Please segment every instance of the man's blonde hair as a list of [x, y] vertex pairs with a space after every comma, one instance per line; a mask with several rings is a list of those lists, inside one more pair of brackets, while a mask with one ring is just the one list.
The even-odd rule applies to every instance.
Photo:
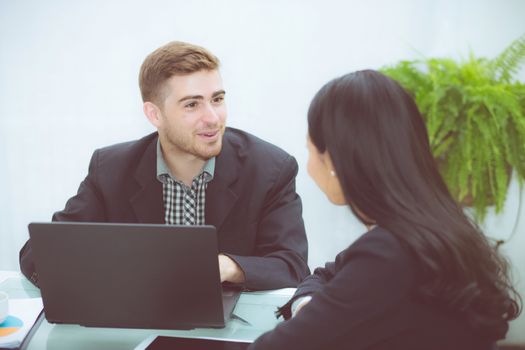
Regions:
[[160, 106], [166, 97], [164, 88], [167, 80], [176, 75], [185, 75], [197, 72], [203, 70], [213, 70], [218, 69], [220, 63], [217, 57], [203, 47], [179, 41], [173, 41], [157, 49], [147, 56], [140, 69], [139, 82], [143, 102], [150, 101]]

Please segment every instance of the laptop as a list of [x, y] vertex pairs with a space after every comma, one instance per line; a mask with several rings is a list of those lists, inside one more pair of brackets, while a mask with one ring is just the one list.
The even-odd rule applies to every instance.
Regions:
[[197, 327], [223, 328], [231, 315], [242, 288], [233, 287], [229, 288], [221, 286], [218, 262], [218, 249], [215, 226], [183, 226], [151, 224], [82, 223], [78, 222], [29, 223], [29, 231], [46, 319], [51, 323], [78, 324], [91, 327], [139, 328], [158, 329], [189, 329]]

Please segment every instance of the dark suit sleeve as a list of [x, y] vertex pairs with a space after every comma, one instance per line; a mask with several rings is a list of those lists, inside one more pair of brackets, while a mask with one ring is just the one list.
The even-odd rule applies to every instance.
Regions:
[[322, 289], [322, 287], [334, 277], [335, 273], [335, 262], [330, 262], [325, 264], [325, 267], [321, 268], [321, 267], [315, 269], [313, 274], [307, 277], [301, 284], [298, 288], [294, 296], [294, 298], [314, 293]]
[[316, 268], [313, 274], [305, 278], [296, 291], [291, 299], [287, 303], [277, 309], [276, 315], [279, 317], [282, 316], [286, 321], [292, 317], [292, 304], [298, 299], [302, 297], [311, 295], [321, 290], [325, 284], [331, 280], [335, 274], [335, 263], [333, 262], [325, 263], [325, 267], [321, 268], [322, 267]]
[[302, 218], [302, 207], [301, 200], [295, 189], [295, 179], [298, 169], [297, 163], [293, 157], [289, 156], [284, 163], [276, 180], [266, 198], [263, 211], [257, 228], [256, 247], [253, 256], [245, 256], [226, 254], [238, 263], [244, 272], [246, 279], [245, 284], [246, 288], [257, 290], [290, 287], [296, 287], [309, 273], [307, 262], [307, 252], [308, 246]]
[[[248, 348], [253, 350], [258, 349], [330, 349], [350, 339], [346, 344], [354, 349], [363, 349], [369, 346], [368, 341], [374, 341], [383, 336], [375, 325], [389, 316], [385, 316], [398, 306], [401, 299], [406, 297], [413, 283], [412, 269], [398, 247], [392, 248], [390, 244], [378, 241], [356, 247], [336, 260], [337, 272], [317, 293], [313, 294], [312, 299], [295, 317], [278, 325], [273, 331], [264, 334]], [[387, 331], [396, 331], [397, 324], [386, 327]], [[364, 332], [371, 329], [376, 333]]]
[[98, 168], [99, 152], [95, 151], [90, 162], [88, 175], [80, 185], [76, 195], [68, 200], [65, 207], [62, 211], [56, 212], [53, 216], [53, 221], [68, 221], [91, 222], [103, 222], [107, 221], [105, 214], [104, 202], [98, 186]]
[[[63, 211], [54, 213], [52, 221], [84, 221], [101, 222], [105, 221], [103, 202], [96, 184], [97, 180], [97, 174], [98, 152], [96, 151], [93, 155], [90, 163], [88, 175], [80, 185], [77, 194], [73, 197], [69, 199]], [[19, 255], [20, 267], [22, 272], [33, 284], [38, 285], [38, 277], [35, 270], [35, 266], [31, 246], [31, 242], [29, 239], [22, 248]]]

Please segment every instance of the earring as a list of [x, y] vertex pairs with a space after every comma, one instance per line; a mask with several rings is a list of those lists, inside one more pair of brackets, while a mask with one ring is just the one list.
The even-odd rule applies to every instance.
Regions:
[[334, 176], [335, 178], [336, 174], [334, 170], [330, 170], [330, 174], [333, 178]]

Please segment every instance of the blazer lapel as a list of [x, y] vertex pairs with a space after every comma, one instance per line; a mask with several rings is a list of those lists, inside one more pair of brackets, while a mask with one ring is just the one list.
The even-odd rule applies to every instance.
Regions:
[[[208, 185], [206, 192], [205, 215], [205, 220], [206, 224], [215, 226], [218, 230], [230, 212], [238, 198], [233, 188], [234, 183], [238, 180], [240, 163], [236, 149], [230, 143], [226, 133], [223, 140], [223, 147], [220, 154], [217, 156], [215, 170], [213, 179]], [[145, 152], [138, 165], [135, 174], [135, 179], [139, 185], [139, 189], [131, 195], [130, 200], [132, 206], [139, 223], [165, 223], [162, 184], [156, 179], [156, 148], [157, 138], [155, 138], [147, 147]]]
[[227, 137], [227, 131], [224, 137], [221, 153], [217, 156], [215, 170], [213, 179], [208, 185], [206, 192], [205, 217], [206, 224], [215, 226], [218, 232], [224, 220], [230, 212], [238, 198], [233, 188], [233, 184], [238, 180], [240, 161], [237, 159], [238, 155], [235, 148], [231, 145]]
[[158, 137], [154, 139], [147, 147], [137, 167], [135, 174], [135, 179], [139, 185], [139, 190], [131, 194], [130, 201], [139, 223], [165, 223], [164, 216], [164, 207], [163, 200], [162, 185], [156, 177], [156, 145]]

